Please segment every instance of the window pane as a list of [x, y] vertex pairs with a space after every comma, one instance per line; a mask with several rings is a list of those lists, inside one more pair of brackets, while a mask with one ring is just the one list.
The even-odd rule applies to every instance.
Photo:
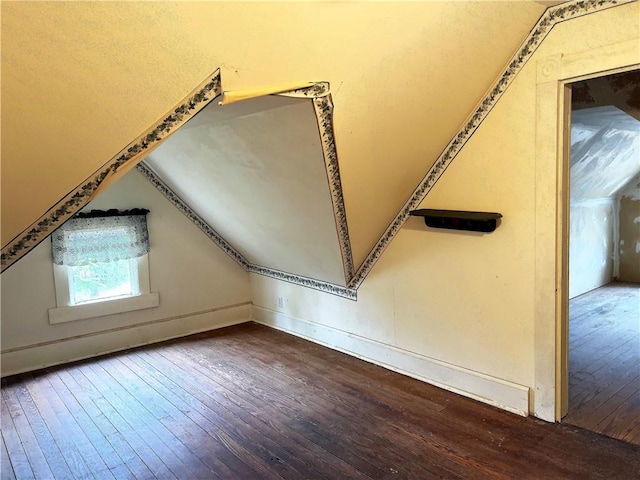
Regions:
[[114, 297], [139, 294], [134, 289], [134, 283], [131, 276], [137, 276], [137, 260], [122, 260], [105, 263], [92, 263], [80, 266], [68, 267], [70, 295], [72, 304], [76, 304], [89, 301]]

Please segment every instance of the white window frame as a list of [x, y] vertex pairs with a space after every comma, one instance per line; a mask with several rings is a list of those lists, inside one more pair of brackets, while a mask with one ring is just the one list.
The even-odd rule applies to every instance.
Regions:
[[137, 258], [138, 284], [138, 294], [134, 295], [94, 301], [73, 305], [70, 296], [68, 266], [52, 264], [53, 269], [57, 308], [48, 309], [49, 324], [56, 324], [110, 315], [160, 306], [158, 293], [150, 291], [149, 267], [148, 254]]

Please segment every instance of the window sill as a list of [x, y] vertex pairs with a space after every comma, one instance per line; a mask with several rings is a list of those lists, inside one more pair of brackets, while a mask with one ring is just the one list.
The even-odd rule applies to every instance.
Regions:
[[81, 305], [60, 307], [54, 308], [48, 310], [49, 320], [49, 324], [56, 324], [97, 317], [138, 310], [156, 307], [159, 306], [159, 298], [158, 293], [151, 293], [137, 296], [117, 299]]

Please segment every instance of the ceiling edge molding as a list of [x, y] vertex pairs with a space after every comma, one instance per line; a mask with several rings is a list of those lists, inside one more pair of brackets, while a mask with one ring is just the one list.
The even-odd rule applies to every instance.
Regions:
[[574, 0], [569, 3], [564, 3], [546, 10], [508, 63], [504, 71], [494, 83], [463, 126], [445, 148], [369, 253], [348, 286], [356, 289], [360, 286], [390, 242], [400, 230], [412, 210], [416, 209], [469, 139], [485, 119], [505, 91], [548, 34], [556, 24], [613, 7], [635, 2], [636, 0]]
[[[333, 103], [328, 82], [319, 82], [289, 91], [274, 93], [274, 95], [298, 98], [307, 98], [312, 100], [318, 126], [333, 210], [345, 277], [345, 284], [349, 284], [355, 274], [339, 170], [339, 166], [333, 126]], [[249, 272], [317, 290], [353, 300], [357, 300], [357, 291], [351, 288], [250, 263], [246, 258], [221, 236], [188, 205], [165, 183], [161, 180], [148, 164], [143, 161], [137, 165], [137, 169], [177, 208], [197, 226], [217, 245], [244, 269]]]
[[340, 176], [338, 159], [333, 126], [333, 104], [331, 95], [327, 94], [323, 96], [313, 98], [313, 104], [317, 119], [331, 199], [338, 238], [342, 258], [346, 284], [349, 285], [355, 274], [355, 270], [353, 260], [344, 200]]
[[250, 265], [248, 271], [257, 274], [294, 284], [310, 288], [352, 300], [357, 300], [357, 290], [355, 289], [334, 284], [323, 281], [284, 272], [277, 270], [256, 265]]
[[329, 82], [322, 81], [313, 83], [308, 86], [298, 88], [291, 90], [274, 93], [274, 95], [284, 96], [288, 97], [297, 98], [317, 98], [325, 96], [330, 95], [330, 86]]
[[143, 160], [136, 166], [137, 170], [163, 194], [167, 200], [199, 228], [210, 239], [246, 271], [318, 290], [353, 300], [358, 299], [356, 290], [315, 279], [297, 275], [250, 263], [245, 257], [234, 248], [173, 191]]
[[220, 69], [219, 68], [180, 102], [165, 116], [152, 127], [125, 147], [95, 172], [51, 207], [48, 211], [26, 229], [15, 237], [2, 248], [0, 259], [1, 271], [4, 271], [30, 251], [90, 201], [93, 195], [104, 181], [117, 173], [122, 166], [142, 159], [144, 153], [156, 147], [221, 93]]

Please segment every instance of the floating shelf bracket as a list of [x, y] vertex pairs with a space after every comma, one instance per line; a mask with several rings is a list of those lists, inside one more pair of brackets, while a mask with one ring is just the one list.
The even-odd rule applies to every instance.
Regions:
[[479, 212], [448, 210], [418, 209], [410, 212], [410, 216], [419, 216], [424, 218], [425, 223], [428, 227], [483, 232], [489, 233], [494, 231], [497, 227], [499, 218], [502, 218], [502, 214], [489, 212]]

